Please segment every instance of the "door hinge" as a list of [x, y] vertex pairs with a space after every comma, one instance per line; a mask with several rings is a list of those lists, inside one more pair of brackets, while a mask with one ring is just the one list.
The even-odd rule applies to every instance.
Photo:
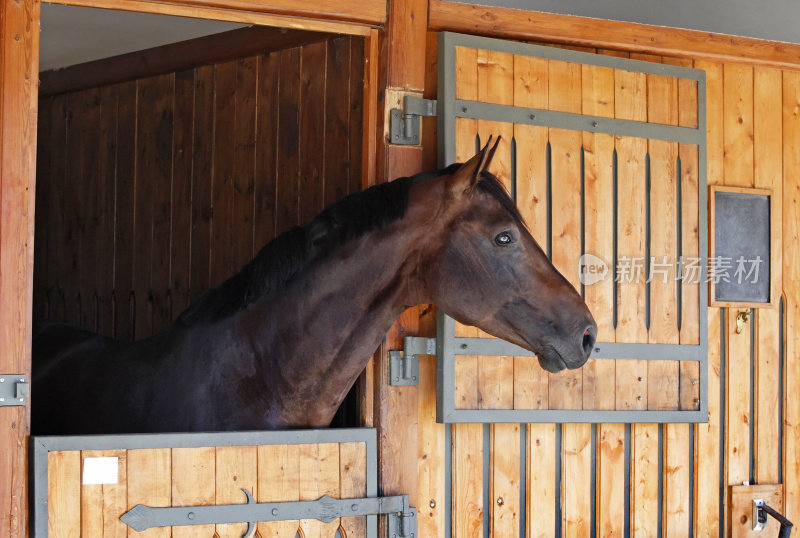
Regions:
[[0, 406], [24, 406], [29, 398], [30, 386], [26, 380], [27, 376], [23, 374], [0, 374]]
[[435, 338], [414, 337], [404, 337], [404, 350], [393, 350], [389, 351], [390, 364], [390, 375], [389, 384], [392, 386], [407, 386], [419, 384], [419, 362], [418, 355], [436, 355], [436, 342]]
[[420, 130], [420, 117], [435, 117], [437, 114], [437, 101], [424, 99], [406, 95], [403, 99], [403, 110], [395, 108], [390, 111], [390, 143], [400, 145], [419, 145], [421, 141]]
[[188, 506], [182, 507], [152, 507], [140, 504], [134, 507], [120, 517], [121, 521], [133, 529], [139, 532], [155, 527], [235, 523], [248, 523], [248, 528], [242, 538], [250, 538], [254, 533], [258, 522], [280, 521], [306, 519], [315, 519], [328, 523], [342, 517], [348, 517], [386, 514], [388, 518], [389, 537], [402, 538], [417, 538], [416, 509], [409, 506], [409, 499], [407, 494], [393, 496], [338, 499], [325, 495], [314, 501], [269, 502], [257, 503], [249, 491], [242, 489], [247, 499], [246, 504]]

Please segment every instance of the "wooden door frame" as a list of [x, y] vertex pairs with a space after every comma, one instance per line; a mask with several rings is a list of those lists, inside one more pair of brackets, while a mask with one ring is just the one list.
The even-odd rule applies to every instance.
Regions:
[[[32, 308], [36, 144], [37, 140], [40, 3], [35, 0], [4, 0], [0, 6], [0, 142], [0, 298], [0, 374], [31, 374], [30, 347], [32, 329]], [[301, 8], [292, 9], [291, 0], [274, 0], [277, 7], [270, 9], [240, 0], [230, 0], [230, 7], [203, 5], [201, 0], [192, 3], [166, 4], [141, 0], [76, 0], [65, 2], [69, 5], [192, 17], [360, 36], [365, 37], [365, 60], [362, 182], [364, 186], [376, 183], [378, 72], [378, 28], [385, 20], [385, 11], [373, 9], [376, 2], [332, 0], [322, 2], [328, 12], [314, 15], [321, 18], [304, 18]], [[0, 536], [28, 537], [28, 442], [30, 431], [30, 406], [0, 408]], [[371, 390], [368, 375], [361, 383]]]

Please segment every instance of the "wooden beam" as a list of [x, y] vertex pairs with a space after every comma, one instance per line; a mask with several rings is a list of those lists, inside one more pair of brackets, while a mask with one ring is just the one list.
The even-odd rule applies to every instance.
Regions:
[[800, 69], [800, 45], [692, 30], [668, 28], [658, 26], [514, 9], [490, 7], [437, 0], [430, 0], [429, 30], [441, 31], [446, 30], [488, 36], [614, 49], [663, 55], [704, 59], [795, 69]]
[[334, 34], [299, 30], [288, 30], [269, 27], [254, 26], [225, 32], [88, 62], [61, 69], [50, 70], [40, 73], [40, 96], [45, 96], [123, 82], [140, 78], [179, 71], [190, 68], [258, 55], [328, 39]]

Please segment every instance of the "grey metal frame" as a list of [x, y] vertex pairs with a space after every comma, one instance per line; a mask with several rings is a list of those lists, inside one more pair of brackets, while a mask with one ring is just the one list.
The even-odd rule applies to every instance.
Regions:
[[[707, 214], [705, 73], [701, 70], [593, 54], [490, 38], [444, 32], [439, 34], [438, 59], [438, 140], [439, 166], [445, 166], [455, 162], [455, 122], [458, 117], [535, 125], [589, 132], [671, 141], [696, 145], [698, 149], [698, 185], [700, 274], [704, 274], [707, 262]], [[698, 100], [698, 128], [689, 128], [470, 101], [455, 99], [455, 50], [457, 46], [482, 49], [691, 80], [697, 82]], [[539, 422], [634, 423], [708, 422], [707, 322], [708, 286], [701, 284], [699, 288], [699, 345], [682, 345], [597, 342], [593, 355], [606, 359], [673, 360], [700, 362], [700, 410], [651, 411], [646, 410], [484, 410], [455, 408], [455, 355], [510, 356], [533, 356], [528, 351], [501, 340], [455, 338], [455, 320], [440, 312], [437, 321], [437, 421], [445, 423]]]
[[[62, 436], [37, 436], [30, 439], [32, 485], [31, 500], [31, 537], [46, 538], [48, 534], [48, 455], [50, 451], [77, 450], [118, 450], [161, 448], [185, 448], [219, 446], [248, 446], [290, 444], [313, 444], [355, 442], [363, 442], [366, 446], [366, 497], [376, 497], [378, 493], [377, 480], [377, 436], [375, 428], [349, 428], [339, 429], [203, 433], [171, 433], [116, 435]], [[367, 538], [377, 538], [377, 515], [367, 515]]]

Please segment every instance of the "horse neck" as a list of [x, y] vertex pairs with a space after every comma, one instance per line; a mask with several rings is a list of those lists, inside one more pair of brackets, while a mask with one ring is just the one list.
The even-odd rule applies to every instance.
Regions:
[[422, 232], [415, 232], [409, 215], [385, 228], [369, 232], [322, 257], [293, 279], [286, 289], [260, 302], [243, 314], [242, 325], [250, 327], [249, 335], [264, 377], [277, 386], [272, 391], [268, 422], [275, 426], [327, 426], [341, 402], [392, 324], [406, 307], [419, 303], [417, 253]]

